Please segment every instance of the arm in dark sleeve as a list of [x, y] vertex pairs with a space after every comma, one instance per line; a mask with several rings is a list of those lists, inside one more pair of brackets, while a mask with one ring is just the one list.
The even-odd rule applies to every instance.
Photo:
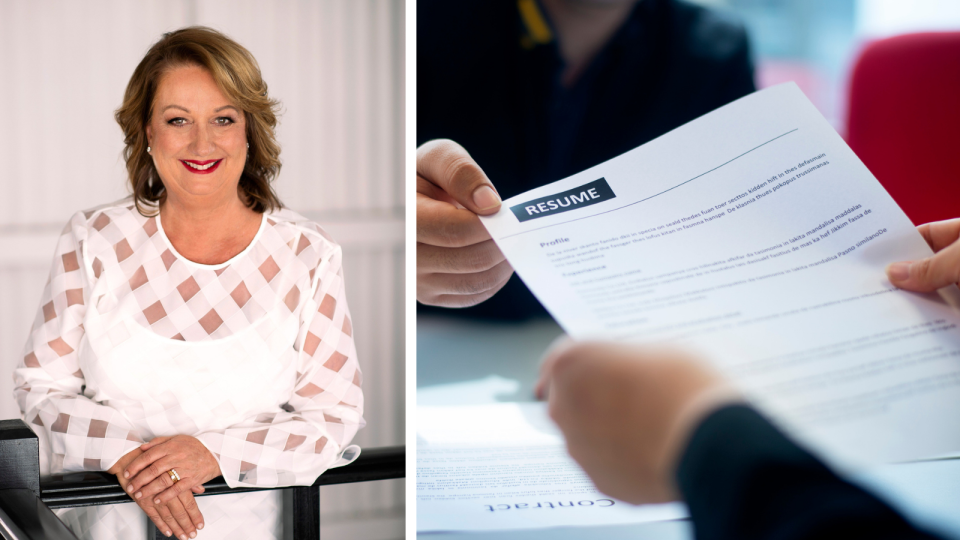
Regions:
[[849, 538], [891, 539], [933, 539], [938, 537], [917, 529], [887, 504], [864, 490], [841, 479], [816, 458], [789, 439], [749, 406], [737, 405], [722, 408], [708, 416], [696, 429], [682, 457], [678, 471], [678, 486], [688, 505], [698, 540], [785, 540]]

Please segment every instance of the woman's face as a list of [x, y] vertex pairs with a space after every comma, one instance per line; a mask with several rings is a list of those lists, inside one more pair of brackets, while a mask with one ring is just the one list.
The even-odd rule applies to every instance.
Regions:
[[210, 73], [200, 66], [185, 66], [171, 69], [161, 78], [155, 97], [152, 116], [146, 131], [153, 160], [167, 193], [168, 200], [187, 201], [210, 201], [237, 195], [237, 186], [245, 164], [247, 153], [244, 115], [220, 90]]

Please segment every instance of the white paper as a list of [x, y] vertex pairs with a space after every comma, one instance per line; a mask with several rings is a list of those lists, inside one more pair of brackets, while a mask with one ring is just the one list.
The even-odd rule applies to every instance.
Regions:
[[487, 405], [436, 407], [418, 407], [417, 490], [417, 531], [488, 530], [524, 529], [562, 526], [623, 524], [684, 518], [686, 514], [685, 506], [678, 503], [637, 507], [599, 493], [585, 474], [567, 454], [561, 436], [547, 416], [544, 403], [500, 403]]
[[[597, 337], [646, 342], [668, 341], [681, 344], [714, 363], [780, 425], [837, 465], [908, 460], [960, 450], [960, 337], [957, 312], [938, 294], [920, 295], [894, 289], [884, 275], [886, 263], [928, 257], [932, 251], [882, 187], [793, 83], [770, 88], [739, 100], [621, 156], [566, 179], [507, 200], [499, 213], [482, 221], [522, 279], [568, 333], [577, 338]], [[530, 203], [604, 178], [615, 197], [587, 206], [598, 191], [539, 205]], [[535, 218], [521, 222], [511, 208], [515, 206]], [[941, 293], [955, 301], [959, 291], [953, 287]], [[541, 215], [555, 206], [566, 212]]]

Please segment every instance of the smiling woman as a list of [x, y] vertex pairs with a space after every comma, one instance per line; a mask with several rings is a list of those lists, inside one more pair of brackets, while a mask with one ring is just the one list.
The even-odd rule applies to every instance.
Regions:
[[133, 197], [76, 213], [64, 229], [23, 360], [15, 373], [17, 402], [40, 439], [42, 475], [101, 469], [114, 475], [136, 503], [58, 510], [58, 514], [82, 539], [147, 538], [149, 520], [168, 536], [216, 538], [280, 538], [280, 491], [263, 491], [194, 499], [205, 482], [222, 475], [230, 487], [310, 485], [324, 470], [352, 462], [360, 450], [349, 442], [364, 423], [361, 379], [343, 285], [341, 250], [318, 225], [283, 207], [270, 185], [280, 169], [279, 149], [274, 136], [277, 102], [270, 99], [255, 60], [243, 47], [216, 31], [195, 26], [167, 34], [150, 49], [133, 74], [116, 118], [125, 133], [125, 158]]

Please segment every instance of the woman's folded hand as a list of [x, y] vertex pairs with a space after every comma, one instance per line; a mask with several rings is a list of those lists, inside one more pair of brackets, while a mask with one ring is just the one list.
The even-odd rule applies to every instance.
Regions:
[[137, 458], [144, 454], [141, 449], [137, 448], [124, 456], [112, 467], [107, 472], [116, 476], [122, 488], [128, 493], [147, 515], [159, 530], [167, 536], [175, 535], [179, 539], [196, 538], [196, 529], [203, 529], [203, 518], [193, 498], [193, 493], [200, 494], [205, 489], [201, 486], [183, 494], [175, 500], [168, 504], [156, 504], [148, 498], [135, 499], [131, 491], [130, 482], [123, 474], [124, 470]]
[[[203, 528], [203, 521], [192, 494], [203, 492], [202, 484], [220, 475], [219, 463], [204, 445], [195, 438], [183, 434], [171, 437], [159, 437], [140, 446], [138, 455], [122, 468], [122, 476], [129, 483], [123, 488], [146, 510], [145, 504], [156, 508], [164, 522], [171, 525], [166, 532], [177, 528], [172, 526], [178, 524], [183, 532], [171, 531], [179, 537], [184, 533], [191, 538], [195, 537], [195, 530]], [[180, 480], [175, 482], [170, 470], [175, 470]], [[174, 524], [167, 517], [172, 517]]]

